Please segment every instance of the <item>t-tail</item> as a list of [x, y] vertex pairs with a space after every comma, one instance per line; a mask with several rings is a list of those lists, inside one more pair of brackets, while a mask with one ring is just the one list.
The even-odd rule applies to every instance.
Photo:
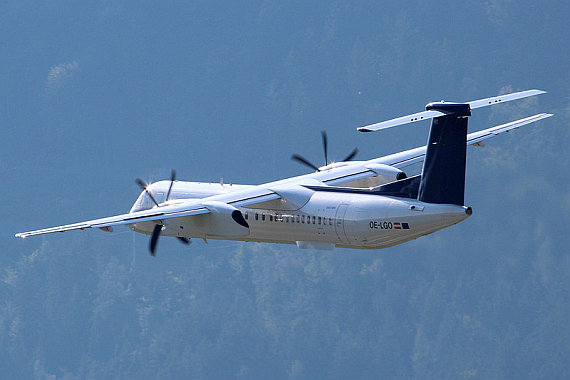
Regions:
[[[416, 196], [415, 192], [410, 190], [403, 191], [402, 187], [409, 188], [415, 187], [417, 191], [417, 199], [427, 203], [464, 205], [466, 155], [468, 118], [471, 114], [472, 109], [489, 106], [545, 93], [540, 90], [529, 90], [520, 92], [462, 103], [442, 102], [427, 103], [425, 111], [370, 125], [358, 128], [362, 132], [371, 132], [417, 121], [432, 119], [422, 172], [420, 177], [413, 177], [384, 186], [379, 187], [379, 193], [384, 193], [397, 195], [405, 193]], [[535, 115], [536, 120], [552, 115]], [[416, 187], [419, 179], [419, 189]]]

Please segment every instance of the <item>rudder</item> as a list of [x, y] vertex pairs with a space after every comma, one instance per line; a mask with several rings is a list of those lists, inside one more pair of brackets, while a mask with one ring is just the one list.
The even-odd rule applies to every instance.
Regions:
[[464, 205], [466, 150], [468, 118], [471, 114], [469, 104], [447, 103], [431, 103], [426, 106], [427, 110], [438, 110], [446, 113], [446, 115], [434, 118], [431, 125], [418, 195], [418, 200], [429, 203]]

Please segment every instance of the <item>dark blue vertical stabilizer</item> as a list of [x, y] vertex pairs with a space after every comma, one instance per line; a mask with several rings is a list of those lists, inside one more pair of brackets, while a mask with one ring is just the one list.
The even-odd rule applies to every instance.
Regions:
[[458, 104], [430, 103], [426, 108], [437, 110], [446, 113], [446, 115], [434, 118], [431, 125], [419, 190], [418, 200], [429, 203], [464, 205], [466, 150], [468, 117], [472, 113], [468, 104]]

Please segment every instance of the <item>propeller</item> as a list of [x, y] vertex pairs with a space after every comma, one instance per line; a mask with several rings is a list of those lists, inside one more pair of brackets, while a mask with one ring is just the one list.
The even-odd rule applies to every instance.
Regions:
[[291, 159], [299, 162], [305, 165], [310, 167], [316, 171], [320, 171], [318, 167], [313, 164], [301, 156], [296, 154], [291, 155]]
[[151, 192], [149, 192], [147, 188], [150, 185], [146, 183], [139, 178], [138, 178], [134, 180], [147, 194], [150, 198], [155, 204], [157, 207], [158, 205], [158, 203], [152, 195]]
[[350, 161], [358, 154], [358, 148], [356, 148], [341, 162]]
[[166, 199], [167, 202], [169, 199], [174, 182], [176, 179], [176, 171], [173, 169], [172, 168], [171, 174], [170, 185], [165, 199]]
[[328, 140], [327, 135], [325, 130], [321, 131], [322, 141], [325, 159], [325, 166], [328, 165]]
[[[159, 223], [154, 226], [153, 230], [149, 244], [149, 250], [151, 255], [155, 256], [156, 247], [159, 237], [164, 226], [164, 225]], [[160, 207], [158, 203], [151, 193], [148, 189], [149, 184], [138, 178], [135, 181], [146, 193], [154, 203], [158, 207]], [[176, 179], [176, 174], [175, 169], [171, 171], [170, 183], [168, 191], [166, 195], [165, 201], [168, 201], [170, 197], [172, 191], [173, 185]], [[190, 245], [190, 239], [183, 237], [176, 237], [179, 241], [186, 245]]]
[[[297, 154], [293, 154], [291, 157], [292, 160], [299, 162], [317, 171], [321, 171], [318, 167], [303, 157]], [[325, 159], [325, 166], [329, 164], [328, 157], [328, 139], [326, 131], [321, 131], [322, 140], [323, 148]], [[355, 157], [358, 152], [358, 148], [355, 148], [349, 155], [344, 158], [341, 162], [350, 161]]]
[[151, 255], [155, 257], [155, 253], [157, 242], [163, 227], [164, 226], [160, 224], [156, 224], [154, 227], [152, 235], [150, 240], [149, 249]]
[[184, 237], [177, 237], [178, 240], [182, 243], [186, 245], [190, 245], [190, 243], [191, 243], [189, 239]]

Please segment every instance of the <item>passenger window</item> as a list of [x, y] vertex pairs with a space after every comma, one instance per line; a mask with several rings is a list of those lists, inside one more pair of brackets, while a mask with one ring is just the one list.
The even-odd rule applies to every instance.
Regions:
[[300, 218], [299, 215], [296, 215], [296, 223], [299, 223], [300, 222]]
[[320, 225], [322, 220], [321, 219], [320, 215], [318, 218], [318, 224]]
[[248, 217], [248, 213], [246, 210], [245, 214], [245, 218], [247, 221]]
[[269, 215], [269, 221], [273, 221], [273, 216], [271, 215]]
[[316, 222], [316, 217], [314, 216], [312, 216], [312, 224], [315, 224]]
[[258, 213], [255, 213], [255, 220], [258, 220]]
[[301, 223], [303, 223], [304, 225], [305, 221], [305, 217], [303, 214], [301, 217]]
[[263, 212], [262, 217], [262, 221], [265, 221], [265, 218], [266, 216]]
[[329, 218], [329, 225], [333, 225], [332, 220], [332, 218]]

